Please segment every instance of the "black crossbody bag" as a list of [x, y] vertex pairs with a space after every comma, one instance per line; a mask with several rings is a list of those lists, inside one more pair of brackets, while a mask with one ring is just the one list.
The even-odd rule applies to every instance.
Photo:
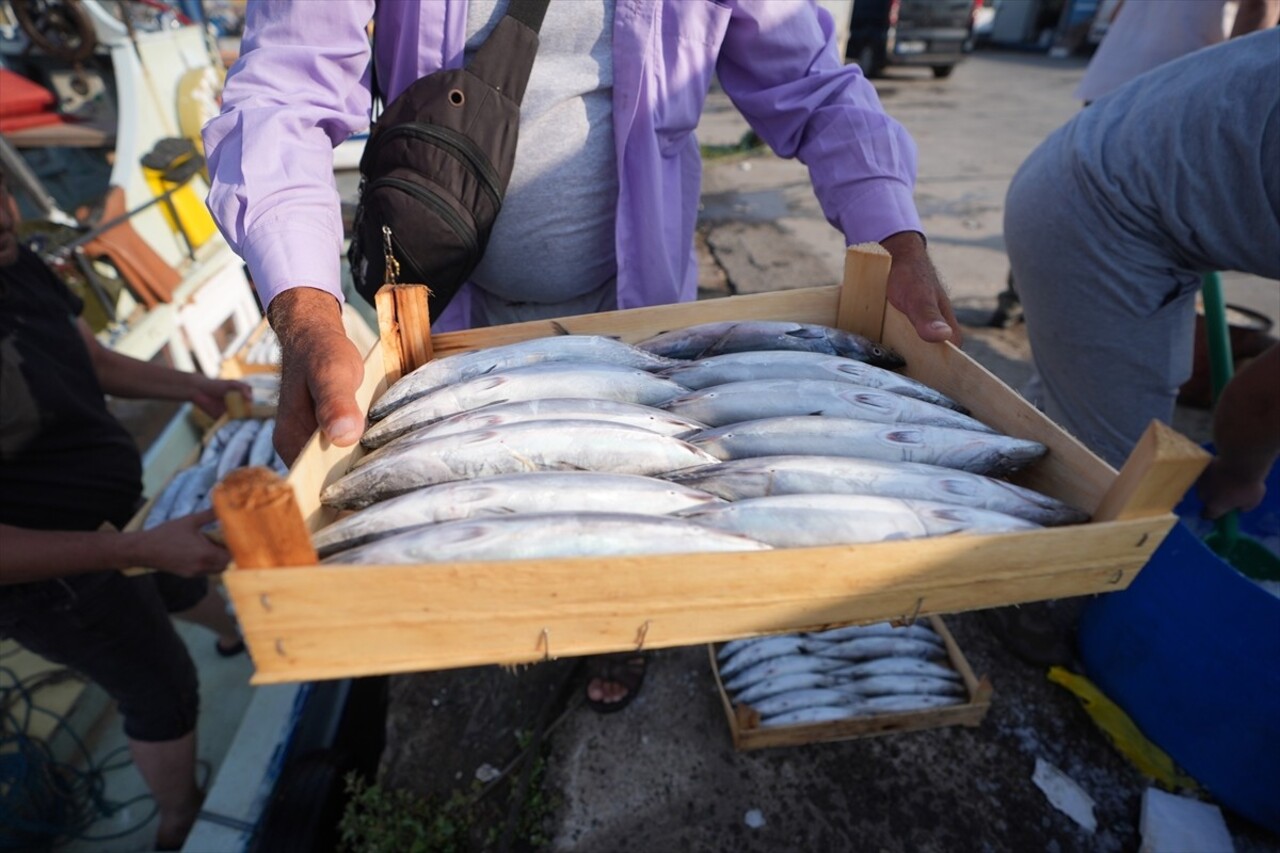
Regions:
[[374, 125], [360, 162], [361, 186], [348, 257], [356, 290], [371, 303], [383, 283], [425, 283], [430, 290], [429, 305], [432, 321], [438, 317], [481, 260], [511, 176], [517, 143], [520, 106], [538, 46], [538, 34], [550, 0], [511, 0], [508, 9], [465, 68], [438, 71], [418, 79], [388, 105]]

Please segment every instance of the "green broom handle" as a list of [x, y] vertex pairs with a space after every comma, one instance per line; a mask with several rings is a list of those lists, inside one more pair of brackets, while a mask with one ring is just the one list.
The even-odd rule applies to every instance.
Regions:
[[[1229, 330], [1220, 278], [1216, 271], [1202, 275], [1202, 296], [1204, 305], [1210, 372], [1212, 399], [1215, 407], [1225, 387], [1233, 375], [1233, 355], [1229, 337]], [[1238, 537], [1238, 513], [1232, 510], [1216, 522], [1216, 531], [1229, 545], [1234, 543]]]

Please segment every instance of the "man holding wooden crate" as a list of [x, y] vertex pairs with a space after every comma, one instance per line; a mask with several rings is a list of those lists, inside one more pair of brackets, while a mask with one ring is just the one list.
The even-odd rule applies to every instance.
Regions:
[[[171, 612], [214, 631], [223, 654], [244, 648], [224, 602], [203, 576], [224, 570], [229, 555], [200, 532], [213, 518], [212, 511], [181, 518], [145, 531], [118, 533], [136, 511], [142, 494], [141, 459], [132, 437], [106, 407], [104, 392], [130, 397], [191, 401], [216, 418], [221, 412], [227, 392], [247, 393], [244, 383], [212, 379], [133, 359], [102, 347], [78, 315], [81, 303], [33, 252], [19, 245], [15, 232], [17, 217], [0, 171], [0, 633], [52, 662], [81, 671], [117, 700], [134, 761], [160, 810], [157, 842], [161, 849], [177, 849], [194, 821], [201, 797], [196, 784], [195, 724], [198, 711], [198, 685], [194, 664], [170, 620]], [[162, 570], [156, 576], [126, 577], [117, 570], [142, 565]]]

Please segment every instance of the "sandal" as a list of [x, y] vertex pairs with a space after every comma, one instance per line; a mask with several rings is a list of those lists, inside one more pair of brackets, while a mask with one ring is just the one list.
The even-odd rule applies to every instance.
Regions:
[[215, 651], [220, 657], [227, 658], [238, 656], [246, 650], [246, 646], [242, 638], [229, 647], [224, 647], [220, 638], [215, 641]]
[[[586, 660], [587, 680], [587, 694], [585, 700], [586, 704], [598, 713], [606, 714], [620, 711], [632, 702], [642, 686], [647, 668], [647, 659], [644, 655], [636, 653], [622, 653], [618, 654], [596, 656]], [[591, 698], [589, 691], [593, 681], [605, 682], [622, 686], [627, 691], [619, 698], [613, 701]]]

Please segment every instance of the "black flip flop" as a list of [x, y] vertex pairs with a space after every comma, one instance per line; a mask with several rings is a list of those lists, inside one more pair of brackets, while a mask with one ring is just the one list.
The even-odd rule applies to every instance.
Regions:
[[229, 658], [237, 656], [246, 650], [246, 646], [242, 638], [235, 643], [235, 644], [228, 648], [224, 648], [218, 640], [215, 640], [215, 651], [220, 657]]
[[592, 699], [589, 695], [585, 699], [586, 704], [595, 711], [602, 714], [616, 713], [629, 705], [637, 695], [643, 683], [647, 669], [647, 659], [643, 654], [634, 652], [591, 657], [585, 661], [587, 686], [594, 679], [620, 684], [626, 688], [628, 692], [620, 699], [612, 702]]

